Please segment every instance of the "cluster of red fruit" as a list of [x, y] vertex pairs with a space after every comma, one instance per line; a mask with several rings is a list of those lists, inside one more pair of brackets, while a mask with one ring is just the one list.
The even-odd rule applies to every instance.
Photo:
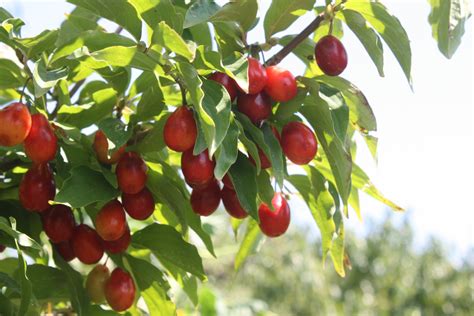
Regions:
[[[164, 127], [164, 141], [170, 149], [183, 153], [181, 157], [181, 167], [186, 183], [193, 188], [191, 196], [191, 204], [195, 213], [204, 216], [209, 216], [217, 209], [222, 198], [226, 211], [233, 217], [240, 219], [247, 217], [247, 213], [240, 204], [231, 179], [229, 175], [224, 175], [222, 190], [214, 175], [215, 163], [206, 150], [194, 156], [193, 151], [197, 135], [197, 129], [192, 110], [183, 105], [179, 107], [168, 119]], [[208, 78], [221, 84], [227, 91], [233, 103], [237, 98], [237, 110], [247, 116], [255, 125], [259, 126], [272, 115], [272, 102], [288, 102], [297, 95], [297, 84], [295, 78], [289, 71], [276, 66], [270, 66], [266, 68], [257, 60], [250, 57], [248, 61], [248, 77], [249, 85], [247, 94], [230, 76], [218, 72], [213, 74]], [[279, 142], [287, 158], [295, 164], [302, 165], [309, 163], [315, 156], [317, 152], [317, 141], [313, 132], [305, 124], [295, 121], [287, 124], [283, 127], [281, 137], [276, 127], [272, 126], [273, 134]], [[260, 227], [263, 233], [271, 237], [277, 237], [286, 232], [290, 222], [290, 210], [287, 202], [281, 193], [276, 193], [272, 200], [273, 211], [268, 205], [262, 203], [259, 208]], [[259, 147], [259, 155], [262, 169], [271, 168], [271, 162]]]

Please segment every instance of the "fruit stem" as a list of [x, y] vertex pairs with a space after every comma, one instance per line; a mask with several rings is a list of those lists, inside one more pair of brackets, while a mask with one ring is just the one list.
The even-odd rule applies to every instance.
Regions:
[[19, 102], [22, 103], [23, 103], [23, 99], [27, 85], [31, 79], [31, 77], [28, 77], [25, 82], [22, 88], [20, 97]]
[[279, 63], [297, 47], [300, 43], [317, 29], [324, 20], [325, 16], [324, 12], [316, 17], [308, 26], [291, 41], [272, 57], [268, 60], [266, 64], [267, 66], [276, 65]]

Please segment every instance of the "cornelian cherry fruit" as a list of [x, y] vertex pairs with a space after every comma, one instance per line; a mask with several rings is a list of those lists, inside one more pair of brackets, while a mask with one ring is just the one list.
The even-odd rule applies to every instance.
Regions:
[[29, 134], [31, 128], [32, 122], [31, 116], [28, 110], [27, 106], [22, 103], [16, 102], [18, 103], [13, 103], [1, 110], [0, 111], [0, 146], [15, 146], [21, 144]]
[[290, 122], [283, 127], [281, 139], [281, 145], [286, 157], [294, 163], [300, 165], [308, 164], [316, 156], [318, 143], [313, 131], [304, 124], [300, 122]]
[[120, 268], [113, 269], [113, 271], [109, 279], [105, 283], [105, 295], [107, 302], [113, 310], [118, 312], [126, 310], [131, 307], [134, 301], [136, 288], [133, 280], [129, 273], [126, 272]]
[[105, 282], [109, 279], [110, 275], [109, 269], [104, 265], [99, 264], [92, 269], [89, 273], [86, 280], [86, 290], [88, 295], [92, 302], [99, 304], [105, 301]]
[[111, 241], [103, 241], [103, 246], [105, 251], [114, 254], [120, 253], [126, 251], [131, 242], [131, 237], [130, 230], [127, 225], [125, 232], [124, 233], [119, 239]]
[[285, 233], [289, 226], [290, 222], [290, 209], [287, 202], [284, 198], [281, 193], [275, 193], [275, 194], [272, 200], [273, 211], [264, 203], [261, 204], [258, 211], [260, 221], [259, 225], [262, 232], [266, 235], [270, 237], [277, 237]]
[[148, 169], [146, 164], [139, 154], [132, 152], [126, 152], [120, 159], [117, 165], [116, 170], [116, 174], [118, 182], [118, 186], [122, 192], [130, 194], [135, 194], [141, 191], [145, 187], [147, 179], [147, 171]]
[[95, 134], [94, 138], [93, 147], [97, 157], [98, 161], [104, 164], [114, 164], [118, 162], [121, 157], [125, 152], [126, 146], [124, 145], [117, 149], [112, 153], [110, 157], [108, 152], [109, 150], [109, 143], [107, 138], [105, 134], [102, 130], [98, 130]]
[[72, 247], [71, 240], [61, 242], [53, 245], [55, 249], [63, 259], [67, 262], [72, 261], [76, 256], [74, 252]]
[[221, 192], [222, 200], [226, 210], [233, 218], [241, 219], [245, 218], [249, 215], [241, 205], [238, 199], [237, 194], [235, 191], [229, 188], [224, 186], [224, 187]]
[[214, 172], [215, 162], [209, 158], [208, 151], [206, 150], [195, 156], [193, 153], [192, 148], [182, 154], [181, 161], [181, 165], [182, 171], [186, 181], [193, 186], [201, 186], [208, 183], [214, 179]]
[[[264, 88], [267, 82], [267, 75], [265, 69], [261, 63], [256, 59], [252, 57], [248, 57], [248, 81], [249, 85], [248, 94], [256, 94], [261, 92]], [[245, 91], [240, 87], [238, 87], [241, 92], [245, 93]]]
[[96, 216], [95, 223], [96, 228], [97, 232], [102, 239], [107, 241], [111, 241], [119, 239], [125, 231], [126, 227], [126, 217], [125, 212], [121, 203], [117, 200], [112, 200], [103, 206]]
[[219, 83], [220, 84], [226, 89], [230, 97], [231, 101], [234, 101], [238, 94], [238, 90], [237, 83], [230, 77], [227, 74], [219, 72], [214, 72], [209, 78], [209, 79]]
[[139, 220], [144, 220], [150, 216], [153, 212], [155, 208], [155, 202], [152, 194], [146, 187], [139, 192], [135, 194], [122, 193], [122, 202], [125, 209], [128, 214], [133, 218]]
[[327, 75], [332, 76], [337, 76], [343, 72], [346, 67], [348, 63], [348, 57], [345, 49], [343, 45], [339, 39], [331, 35], [327, 35], [319, 40], [315, 48], [315, 55], [316, 61], [321, 70]]
[[166, 145], [171, 149], [178, 152], [183, 152], [193, 148], [197, 137], [197, 129], [192, 110], [189, 109], [185, 106], [180, 106], [169, 116], [164, 126], [163, 134]]
[[263, 92], [256, 94], [243, 94], [239, 96], [237, 101], [238, 109], [241, 113], [245, 114], [254, 124], [259, 125], [262, 121], [266, 119], [271, 115], [272, 111], [272, 103], [270, 98]]
[[43, 228], [46, 234], [53, 243], [58, 243], [62, 242], [67, 241], [72, 237], [75, 225], [75, 221], [73, 213], [70, 207], [63, 205], [57, 204], [52, 206], [48, 209], [42, 213], [42, 220]]
[[34, 163], [44, 163], [54, 159], [57, 151], [57, 138], [52, 127], [46, 117], [42, 114], [38, 114], [31, 115], [32, 123], [30, 132], [24, 141], [24, 146], [26, 154]]
[[37, 164], [32, 166], [25, 174], [19, 186], [19, 198], [20, 202], [24, 208], [30, 211], [41, 212], [49, 208], [50, 206], [48, 201], [53, 200], [56, 192], [56, 188], [52, 172], [52, 171], [47, 163], [45, 164]]
[[266, 68], [267, 79], [267, 83], [265, 87], [265, 91], [274, 101], [281, 102], [286, 102], [292, 100], [297, 94], [297, 86], [295, 78], [290, 71], [284, 69], [277, 66], [271, 66]]
[[193, 211], [197, 214], [204, 216], [208, 216], [215, 212], [219, 205], [221, 199], [220, 188], [217, 181], [213, 181], [208, 185], [201, 189], [193, 189], [190, 200]]
[[84, 224], [79, 224], [75, 229], [73, 235], [71, 239], [71, 245], [74, 253], [80, 261], [86, 264], [93, 264], [98, 262], [102, 258], [104, 251], [101, 238], [94, 229]]

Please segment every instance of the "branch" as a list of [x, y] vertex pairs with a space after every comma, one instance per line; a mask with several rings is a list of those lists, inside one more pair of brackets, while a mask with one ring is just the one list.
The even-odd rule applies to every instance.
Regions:
[[309, 25], [290, 42], [272, 57], [267, 61], [266, 65], [268, 66], [277, 65], [288, 55], [305, 39], [317, 29], [324, 20], [326, 18], [324, 17], [325, 13], [323, 12], [316, 17]]

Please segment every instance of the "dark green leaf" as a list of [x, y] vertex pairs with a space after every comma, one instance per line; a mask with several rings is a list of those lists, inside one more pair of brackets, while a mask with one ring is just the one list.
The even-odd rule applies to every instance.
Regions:
[[235, 0], [230, 2], [225, 5], [210, 18], [210, 22], [223, 22], [234, 21], [238, 23], [242, 28], [245, 31], [249, 30], [253, 25], [257, 15], [258, 7], [258, 2], [255, 0]]
[[184, 28], [188, 28], [201, 23], [208, 22], [209, 20], [220, 8], [214, 1], [202, 0], [197, 0], [191, 5], [186, 13], [184, 24]]
[[12, 61], [7, 59], [0, 58], [0, 89], [18, 88], [24, 85], [26, 80], [22, 71], [19, 66]]
[[33, 71], [33, 80], [35, 88], [35, 97], [39, 98], [45, 94], [49, 90], [55, 86], [60, 80], [67, 78], [68, 74], [68, 68], [54, 69], [48, 70], [45, 63], [43, 59], [40, 59], [37, 63], [36, 61]]
[[153, 32], [152, 41], [152, 45], [158, 45], [164, 47], [178, 55], [182, 56], [190, 61], [194, 60], [196, 47], [190, 44], [186, 43], [180, 35], [172, 28], [163, 21], [162, 20], [155, 28]]
[[258, 221], [257, 196], [256, 169], [246, 156], [241, 153], [239, 153], [236, 163], [231, 166], [229, 173], [233, 184], [239, 201], [242, 206], [254, 219]]
[[132, 134], [132, 130], [125, 125], [121, 120], [114, 118], [106, 118], [98, 123], [99, 129], [103, 131], [107, 137], [115, 146], [114, 148], [118, 148], [125, 144], [130, 138]]
[[255, 252], [259, 243], [262, 239], [263, 236], [260, 230], [258, 223], [252, 220], [248, 221], [247, 229], [235, 258], [234, 264], [234, 268], [237, 272], [241, 268], [248, 256]]
[[233, 163], [237, 160], [238, 152], [238, 146], [239, 128], [233, 120], [230, 125], [226, 135], [221, 145], [217, 151], [215, 157], [216, 165], [214, 170], [214, 174], [217, 179], [222, 179], [229, 169]]

